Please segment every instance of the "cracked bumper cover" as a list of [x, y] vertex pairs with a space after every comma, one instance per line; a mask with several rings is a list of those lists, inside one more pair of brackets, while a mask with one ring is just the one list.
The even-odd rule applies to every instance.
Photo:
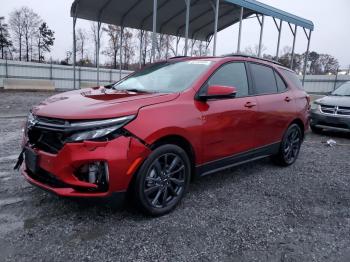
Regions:
[[[40, 173], [32, 174], [23, 162], [21, 169], [21, 173], [30, 183], [60, 196], [77, 197], [108, 197], [117, 192], [126, 192], [133, 175], [139, 166], [150, 153], [150, 149], [133, 137], [126, 137], [122, 136], [107, 142], [93, 142], [71, 143], [66, 144], [56, 155], [33, 149], [38, 156], [38, 160], [37, 166], [54, 180], [59, 182], [59, 186], [55, 186], [40, 179]], [[104, 161], [108, 164], [109, 176], [109, 181], [108, 190], [103, 192], [94, 191], [88, 189], [94, 189], [94, 184], [80, 181], [73, 173], [79, 166], [95, 161]]]

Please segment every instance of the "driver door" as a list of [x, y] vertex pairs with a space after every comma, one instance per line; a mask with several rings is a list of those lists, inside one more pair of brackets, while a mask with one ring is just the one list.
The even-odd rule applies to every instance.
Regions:
[[237, 88], [237, 93], [235, 98], [215, 99], [205, 101], [206, 105], [202, 111], [203, 117], [202, 134], [203, 156], [204, 163], [220, 159], [247, 151], [255, 147], [255, 137], [257, 110], [258, 105], [255, 97], [249, 97], [249, 84], [245, 62], [233, 62], [222, 65], [209, 79], [205, 87], [201, 92], [205, 92], [205, 90], [208, 86], [215, 85], [231, 86]]

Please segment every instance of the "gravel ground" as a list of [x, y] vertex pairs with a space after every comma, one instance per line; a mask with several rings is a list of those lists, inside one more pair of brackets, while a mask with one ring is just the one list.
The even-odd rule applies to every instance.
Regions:
[[[19, 144], [23, 118], [8, 118], [10, 114], [24, 115], [30, 105], [43, 99], [49, 93], [0, 93], [0, 256], [0, 261], [217, 261], [350, 261], [350, 140], [348, 135], [329, 133], [322, 136], [312, 134], [308, 134], [297, 162], [289, 168], [277, 167], [268, 159], [241, 166], [222, 173], [201, 178], [191, 184], [190, 190], [178, 208], [170, 214], [159, 218], [151, 218], [143, 216], [126, 203], [126, 206], [116, 206], [104, 201], [95, 201], [62, 199], [30, 185], [12, 168], [20, 149]], [[337, 141], [336, 147], [329, 147], [324, 142], [331, 137]]]

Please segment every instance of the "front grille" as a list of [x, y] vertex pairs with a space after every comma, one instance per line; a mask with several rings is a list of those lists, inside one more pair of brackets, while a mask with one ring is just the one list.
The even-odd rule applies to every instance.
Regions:
[[49, 153], [56, 154], [62, 149], [64, 145], [64, 141], [66, 137], [64, 133], [42, 129], [39, 127], [34, 127], [30, 129], [29, 129], [27, 133], [29, 142], [32, 145], [41, 150]]
[[340, 115], [350, 116], [350, 107], [339, 107], [337, 113]]
[[27, 127], [27, 133], [28, 139], [30, 144], [43, 151], [54, 154], [57, 154], [63, 147], [68, 134], [65, 130], [65, 128], [67, 125], [67, 121], [59, 119], [39, 117], [36, 117], [36, 121], [34, 125]]
[[350, 107], [335, 106], [325, 105], [321, 105], [321, 112], [325, 114], [328, 114], [338, 116], [350, 116]]
[[334, 114], [336, 108], [335, 106], [321, 105], [321, 111], [324, 113], [330, 114]]

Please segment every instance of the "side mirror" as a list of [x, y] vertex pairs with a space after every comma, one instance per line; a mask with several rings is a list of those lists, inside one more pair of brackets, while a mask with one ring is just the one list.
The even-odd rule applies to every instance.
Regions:
[[211, 99], [224, 99], [235, 98], [237, 93], [237, 89], [234, 87], [228, 86], [212, 85], [207, 88], [207, 92], [202, 94], [199, 94], [199, 99], [205, 101]]

